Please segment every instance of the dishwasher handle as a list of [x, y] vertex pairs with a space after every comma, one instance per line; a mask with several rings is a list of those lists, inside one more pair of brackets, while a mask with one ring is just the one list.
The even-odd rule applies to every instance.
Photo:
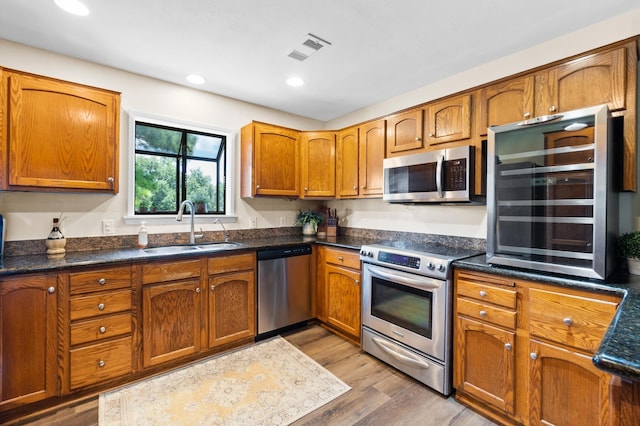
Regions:
[[309, 255], [313, 252], [310, 244], [306, 244], [302, 245], [279, 247], [271, 249], [261, 250], [257, 251], [257, 261], [283, 258], [297, 256]]

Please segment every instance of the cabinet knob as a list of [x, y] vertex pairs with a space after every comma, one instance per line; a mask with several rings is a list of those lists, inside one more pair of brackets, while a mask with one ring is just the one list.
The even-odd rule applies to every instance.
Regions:
[[415, 141], [419, 141], [422, 139], [419, 137], [415, 137]]
[[50, 295], [51, 294], [55, 293], [56, 290], [55, 287], [51, 286], [52, 287], [48, 287], [47, 291]]
[[106, 283], [106, 279], [104, 278], [100, 278], [98, 281], [98, 282], [100, 285], [104, 285]]
[[551, 112], [555, 112], [556, 110], [556, 106], [553, 105], [549, 107], [549, 111]]
[[530, 353], [530, 358], [533, 360], [537, 360], [538, 356], [538, 354], [534, 352]]
[[114, 178], [112, 177], [108, 177], [107, 180], [107, 182], [113, 184], [114, 182]]
[[530, 112], [525, 112], [523, 115], [523, 116], [525, 119], [530, 117]]
[[481, 317], [485, 317], [487, 314], [487, 312], [483, 310], [481, 310], [480, 312], [479, 310], [479, 314]]
[[308, 188], [306, 186], [304, 189], [304, 192], [308, 192]]
[[361, 185], [361, 189], [365, 189], [365, 188], [364, 184], [362, 187]]
[[359, 285], [360, 283], [360, 281], [356, 279], [357, 280], [354, 280], [355, 285]]
[[568, 317], [567, 317], [563, 319], [563, 323], [568, 326], [571, 326], [573, 322], [572, 318]]
[[507, 351], [511, 351], [512, 347], [511, 343], [505, 343], [505, 345], [504, 346]]
[[100, 311], [101, 309], [101, 311], [105, 309], [105, 304], [103, 303], [99, 303], [101, 304], [97, 304], [99, 305], [97, 306]]
[[101, 326], [99, 329], [99, 332], [103, 334], [106, 332], [106, 328], [105, 326]]
[[485, 297], [486, 295], [486, 291], [482, 290], [479, 292], [479, 294], [481, 297]]
[[197, 293], [201, 293], [199, 292], [201, 291], [199, 287], [195, 289], [196, 294]]
[[429, 133], [429, 137], [432, 138], [435, 136], [434, 133]]
[[105, 361], [103, 360], [99, 360], [98, 363], [98, 367], [102, 368], [103, 367], [105, 366]]
[[259, 189], [260, 187], [260, 185], [256, 185], [256, 189]]
[[357, 185], [354, 185], [353, 188], [353, 190], [357, 190]]
[[343, 261], [343, 257], [342, 256], [338, 256], [337, 259], [342, 262]]
[[210, 288], [211, 291], [214, 291], [215, 289], [215, 285], [211, 285]]

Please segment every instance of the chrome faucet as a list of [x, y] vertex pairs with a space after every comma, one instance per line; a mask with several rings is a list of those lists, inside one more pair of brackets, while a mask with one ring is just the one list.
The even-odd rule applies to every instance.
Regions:
[[195, 211], [193, 203], [189, 200], [185, 200], [181, 203], [176, 220], [181, 222], [185, 206], [189, 205], [190, 211], [190, 231], [189, 244], [195, 244], [196, 238], [202, 238], [203, 234], [195, 235], [194, 231]]
[[222, 221], [218, 218], [217, 217], [214, 221], [214, 225], [215, 223], [219, 223], [222, 226], [223, 230], [224, 238], [224, 242], [229, 242], [229, 236], [228, 232], [225, 227]]

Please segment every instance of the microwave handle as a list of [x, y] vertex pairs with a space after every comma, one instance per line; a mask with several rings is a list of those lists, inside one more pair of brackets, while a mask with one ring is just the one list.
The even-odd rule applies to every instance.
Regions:
[[442, 172], [444, 157], [444, 155], [438, 155], [438, 158], [436, 168], [436, 186], [437, 192], [439, 197], [442, 198], [444, 197], [442, 184]]

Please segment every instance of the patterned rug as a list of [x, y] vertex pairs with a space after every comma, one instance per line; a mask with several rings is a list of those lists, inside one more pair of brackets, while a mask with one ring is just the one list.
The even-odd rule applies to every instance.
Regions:
[[184, 368], [114, 390], [100, 395], [99, 404], [99, 426], [123, 425], [129, 426], [140, 425], [287, 425], [309, 413], [348, 391], [350, 387], [281, 337], [276, 337], [236, 351], [201, 361]]

